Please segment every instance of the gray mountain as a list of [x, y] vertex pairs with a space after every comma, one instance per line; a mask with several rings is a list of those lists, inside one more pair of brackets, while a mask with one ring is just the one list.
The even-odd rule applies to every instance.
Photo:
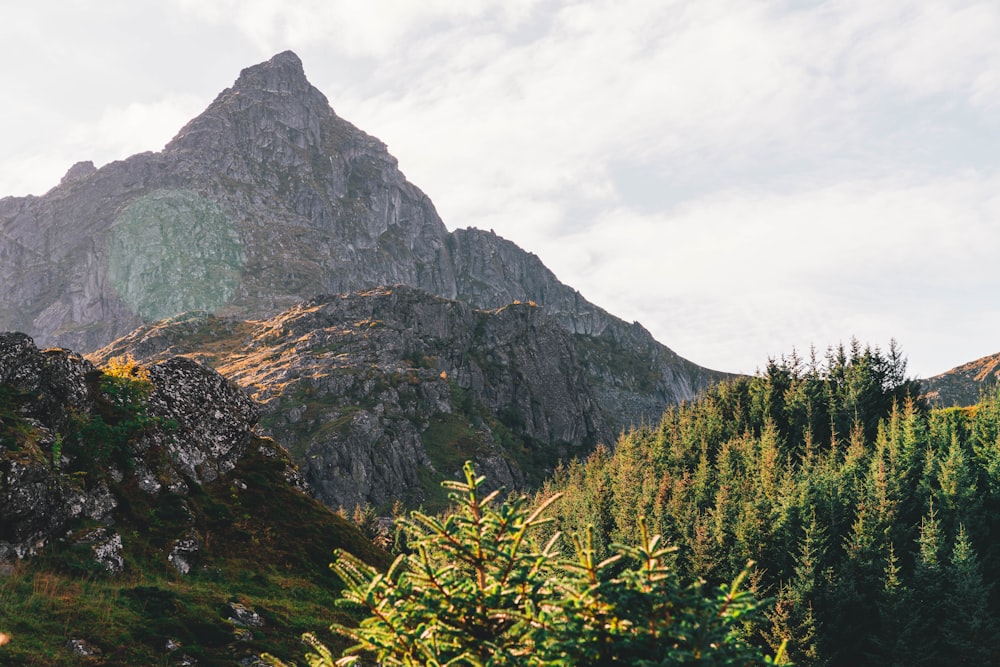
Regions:
[[367, 503], [387, 509], [397, 498], [412, 506], [434, 507], [444, 499], [438, 482], [461, 474], [462, 463], [469, 458], [493, 481], [512, 489], [538, 485], [560, 461], [588, 454], [599, 442], [612, 442], [618, 432], [598, 401], [603, 378], [589, 372], [586, 353], [577, 340], [540, 307], [521, 302], [493, 310], [477, 310], [463, 302], [436, 297], [413, 287], [396, 286], [311, 299], [265, 321], [249, 321], [190, 314], [141, 327], [89, 357], [101, 365], [129, 355], [152, 364], [184, 354], [212, 367], [244, 388], [263, 406], [262, 430], [289, 450], [319, 499], [335, 509]]
[[158, 153], [143, 153], [98, 169], [88, 162], [72, 166], [60, 184], [44, 195], [0, 200], [0, 330], [24, 330], [42, 346], [63, 346], [87, 353], [142, 325], [191, 310], [208, 311], [222, 317], [267, 318], [317, 294], [334, 294], [399, 283], [491, 310], [518, 301], [538, 304], [567, 332], [576, 336], [594, 375], [605, 377], [599, 398], [605, 410], [623, 425], [657, 417], [665, 405], [688, 399], [721, 375], [686, 361], [655, 341], [639, 324], [627, 324], [586, 301], [578, 292], [558, 281], [537, 257], [492, 234], [472, 228], [449, 233], [426, 195], [406, 180], [384, 144], [335, 115], [325, 96], [307, 81], [299, 57], [287, 51], [248, 69]]

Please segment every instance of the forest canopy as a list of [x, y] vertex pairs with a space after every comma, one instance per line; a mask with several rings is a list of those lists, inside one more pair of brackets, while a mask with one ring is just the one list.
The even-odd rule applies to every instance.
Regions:
[[592, 524], [599, 555], [608, 553], [607, 546], [637, 533], [639, 516], [678, 549], [675, 564], [682, 579], [721, 582], [738, 575], [749, 559], [756, 563], [748, 582], [758, 598], [775, 599], [765, 619], [750, 630], [751, 641], [774, 649], [786, 642], [786, 657], [797, 665], [997, 665], [997, 593], [990, 584], [1000, 573], [1000, 394], [985, 396], [977, 406], [929, 411], [919, 397], [919, 383], [906, 377], [905, 360], [894, 343], [887, 352], [855, 342], [830, 349], [822, 359], [792, 356], [770, 361], [763, 372], [716, 386], [696, 401], [668, 410], [658, 425], [624, 434], [613, 448], [561, 468], [537, 497], [562, 493], [551, 530], [579, 531]]
[[[456, 503], [451, 514], [436, 518], [416, 511], [403, 521], [397, 561], [386, 575], [341, 553], [333, 566], [347, 584], [345, 603], [363, 611], [361, 627], [333, 626], [356, 643], [351, 655], [371, 655], [387, 664], [536, 665], [672, 664], [921, 665], [1000, 665], [997, 592], [992, 585], [1000, 571], [1000, 393], [988, 395], [973, 407], [928, 410], [896, 344], [886, 351], [854, 342], [805, 359], [795, 354], [769, 362], [763, 372], [716, 385], [697, 400], [667, 410], [658, 424], [625, 432], [613, 446], [562, 467], [533, 498], [481, 496], [482, 479], [467, 465], [465, 483], [449, 482]], [[333, 664], [336, 659], [316, 643], [311, 665]]]

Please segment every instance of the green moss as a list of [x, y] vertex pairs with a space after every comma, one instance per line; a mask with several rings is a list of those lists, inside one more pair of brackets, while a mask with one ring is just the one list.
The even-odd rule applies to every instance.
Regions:
[[36, 444], [38, 439], [38, 432], [20, 413], [20, 408], [32, 399], [32, 394], [20, 391], [8, 385], [0, 385], [0, 447], [10, 452], [19, 452]]
[[464, 416], [457, 414], [449, 414], [439, 413], [430, 420], [427, 427], [421, 434], [421, 440], [430, 459], [438, 470], [448, 473], [460, 471], [464, 462], [475, 455], [482, 448], [481, 441]]

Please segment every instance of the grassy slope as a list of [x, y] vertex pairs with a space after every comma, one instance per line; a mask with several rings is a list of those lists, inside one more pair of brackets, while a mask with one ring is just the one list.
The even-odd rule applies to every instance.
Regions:
[[[197, 659], [199, 665], [230, 665], [246, 655], [267, 651], [290, 659], [302, 655], [300, 633], [325, 629], [336, 616], [332, 608], [340, 586], [327, 567], [335, 548], [344, 548], [374, 563], [384, 563], [386, 557], [371, 546], [352, 525], [283, 482], [284, 462], [256, 454], [246, 457], [234, 472], [193, 492], [186, 500], [205, 544], [199, 562], [190, 575], [180, 575], [165, 559], [172, 541], [185, 532], [191, 521], [180, 496], [165, 494], [156, 499], [139, 491], [129, 480], [113, 489], [120, 502], [116, 527], [124, 541], [127, 571], [118, 577], [107, 576], [93, 563], [87, 546], [55, 542], [38, 558], [16, 564], [0, 581], [0, 629], [12, 636], [12, 642], [0, 650], [0, 663], [32, 665], [173, 665], [183, 652]], [[266, 622], [248, 641], [237, 641], [232, 624], [226, 621], [229, 601], [238, 601], [255, 609]], [[101, 650], [101, 657], [81, 658], [65, 647], [69, 638], [82, 638]], [[168, 639], [180, 640], [182, 648], [171, 654], [165, 648]], [[323, 637], [336, 645], [336, 637]]]

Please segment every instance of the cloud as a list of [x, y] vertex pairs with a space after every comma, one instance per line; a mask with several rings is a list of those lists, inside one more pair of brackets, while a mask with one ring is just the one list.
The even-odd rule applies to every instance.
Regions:
[[[542, 38], [519, 42], [515, 32], [473, 21], [461, 28], [433, 33], [386, 60], [378, 70], [406, 74], [396, 79], [387, 74], [342, 90], [331, 80], [333, 105], [350, 118], [365, 119], [365, 126], [388, 142], [405, 168], [440, 204], [450, 225], [492, 216], [497, 202], [507, 198], [567, 199], [606, 197], [615, 180], [614, 164], [655, 172], [663, 190], [682, 191], [735, 186], [742, 182], [811, 180], [817, 182], [866, 172], [878, 177], [898, 168], [890, 156], [923, 149], [928, 138], [926, 122], [942, 111], [928, 108], [929, 118], [913, 118], [911, 127], [892, 126], [902, 95], [917, 99], [940, 94], [946, 81], [968, 80], [946, 104], [967, 106], [987, 97], [986, 76], [974, 56], [932, 54], [954, 70], [931, 86], [902, 68], [907, 61], [917, 70], [931, 58], [916, 59], [913, 45], [929, 21], [948, 23], [945, 16], [906, 21], [904, 11], [878, 13], [850, 3], [828, 3], [813, 11], [776, 11], [773, 4], [704, 1], [697, 3], [596, 2], [563, 6], [535, 19], [546, 27]], [[978, 30], [963, 48], [966, 54], [998, 51]], [[951, 24], [962, 25], [962, 12], [954, 9]], [[993, 12], [985, 5], [977, 5], [988, 18]]]
[[[381, 68], [382, 75], [330, 94], [339, 110], [388, 142], [407, 174], [431, 195], [449, 226], [489, 226], [539, 254], [561, 278], [615, 313], [647, 323], [657, 336], [699, 362], [743, 371], [794, 346], [823, 345], [856, 335], [886, 342], [891, 336], [919, 338], [924, 369], [944, 370], [944, 345], [920, 334], [936, 319], [982, 325], [985, 317], [957, 307], [962, 289], [998, 281], [985, 250], [998, 240], [989, 227], [996, 218], [996, 161], [973, 150], [1000, 129], [992, 116], [1000, 52], [993, 37], [1000, 8], [988, 2], [897, 3], [825, 2], [803, 8], [797, 3], [705, 2], [592, 2], [537, 9], [535, 40], [474, 22], [459, 31], [433, 33]], [[952, 350], [989, 345], [987, 336], [953, 328]]]
[[43, 138], [49, 143], [43, 151], [34, 143], [38, 137], [29, 135], [14, 149], [9, 152], [0, 166], [0, 194], [41, 194], [57, 184], [69, 167], [79, 161], [90, 160], [99, 166], [110, 161], [122, 159], [137, 153], [161, 149], [187, 121], [203, 110], [206, 101], [197, 95], [173, 94], [151, 103], [132, 103], [121, 106], [106, 106], [97, 119], [77, 120], [69, 123], [48, 111], [52, 125], [60, 130], [60, 136]]
[[98, 122], [75, 125], [70, 134], [70, 142], [81, 147], [92, 147], [103, 159], [124, 157], [140, 152], [160, 149], [175, 136], [182, 126], [207, 107], [206, 101], [199, 96], [190, 94], [172, 94], [151, 103], [131, 103], [124, 106], [110, 106], [105, 108]]
[[656, 336], [682, 354], [712, 367], [749, 372], [770, 357], [815, 344], [821, 347], [855, 336], [886, 345], [891, 337], [899, 338], [925, 375], [959, 364], [970, 346], [987, 354], [996, 344], [993, 333], [1000, 324], [1000, 312], [971, 307], [965, 297], [1000, 292], [1000, 279], [991, 256], [1000, 244], [1000, 229], [996, 229], [1000, 176], [968, 175], [948, 181], [863, 181], [792, 193], [738, 192], [716, 194], [688, 203], [669, 216], [619, 209], [606, 212], [593, 226], [535, 249], [560, 277], [573, 276], [572, 284], [597, 303], [623, 317], [643, 322]]
[[834, 34], [838, 43], [857, 45], [852, 51], [841, 56], [851, 64], [854, 76], [878, 85], [879, 95], [898, 90], [912, 98], [945, 95], [982, 107], [994, 106], [999, 100], [996, 73], [1000, 67], [1000, 52], [996, 47], [996, 35], [1000, 26], [1000, 6], [990, 2], [967, 2], [958, 0], [947, 2], [863, 3], [855, 1], [839, 3], [833, 13], [838, 29]]
[[305, 46], [331, 41], [339, 51], [353, 57], [384, 57], [395, 51], [407, 48], [407, 43], [414, 34], [424, 30], [438, 30], [443, 25], [465, 21], [486, 15], [506, 26], [515, 24], [536, 4], [535, 0], [427, 0], [417, 3], [406, 0], [371, 0], [367, 2], [330, 2], [326, 0], [306, 0], [290, 3], [285, 0], [174, 0], [180, 8], [204, 20], [214, 22], [235, 22], [251, 40], [264, 50], [273, 51], [292, 45]]
[[[256, 0], [170, 0], [159, 5], [154, 43], [145, 47], [143, 30], [125, 41], [136, 63], [124, 71], [113, 63], [124, 60], [105, 37], [123, 29], [113, 16], [132, 16], [123, 2], [93, 21], [101, 48], [81, 49], [62, 24], [86, 18], [82, 2], [65, 18], [27, 16], [27, 28], [59, 25], [42, 57], [58, 64], [77, 48], [89, 54], [86, 75], [106, 67], [118, 78], [100, 88], [85, 75], [65, 84], [82, 102], [88, 89], [127, 92], [82, 111], [45, 94], [35, 107], [0, 119], [18, 128], [35, 116], [52, 127], [33, 152], [25, 141], [0, 167], [0, 186], [66, 159], [45, 182], [53, 184], [76, 159], [110, 159], [158, 147], [195, 113], [242, 67], [290, 47], [300, 53], [312, 82], [325, 92], [339, 114], [387, 142], [407, 176], [430, 195], [447, 225], [491, 228], [541, 256], [562, 279], [611, 311], [647, 324], [659, 338], [699, 363], [745, 371], [794, 345], [825, 344], [854, 334], [884, 341], [895, 335], [930, 367], [944, 362], [944, 350], [988, 349], [995, 309], [967, 301], [998, 281], [987, 251], [996, 244], [997, 195], [1000, 83], [1000, 6], [991, 0], [871, 2], [867, 0], [616, 0], [453, 0], [348, 2]], [[198, 67], [199, 88], [165, 76], [179, 56]], [[30, 96], [31, 79], [25, 80], [12, 99]], [[180, 55], [169, 46], [194, 43]], [[204, 39], [180, 39], [187, 31]]]

